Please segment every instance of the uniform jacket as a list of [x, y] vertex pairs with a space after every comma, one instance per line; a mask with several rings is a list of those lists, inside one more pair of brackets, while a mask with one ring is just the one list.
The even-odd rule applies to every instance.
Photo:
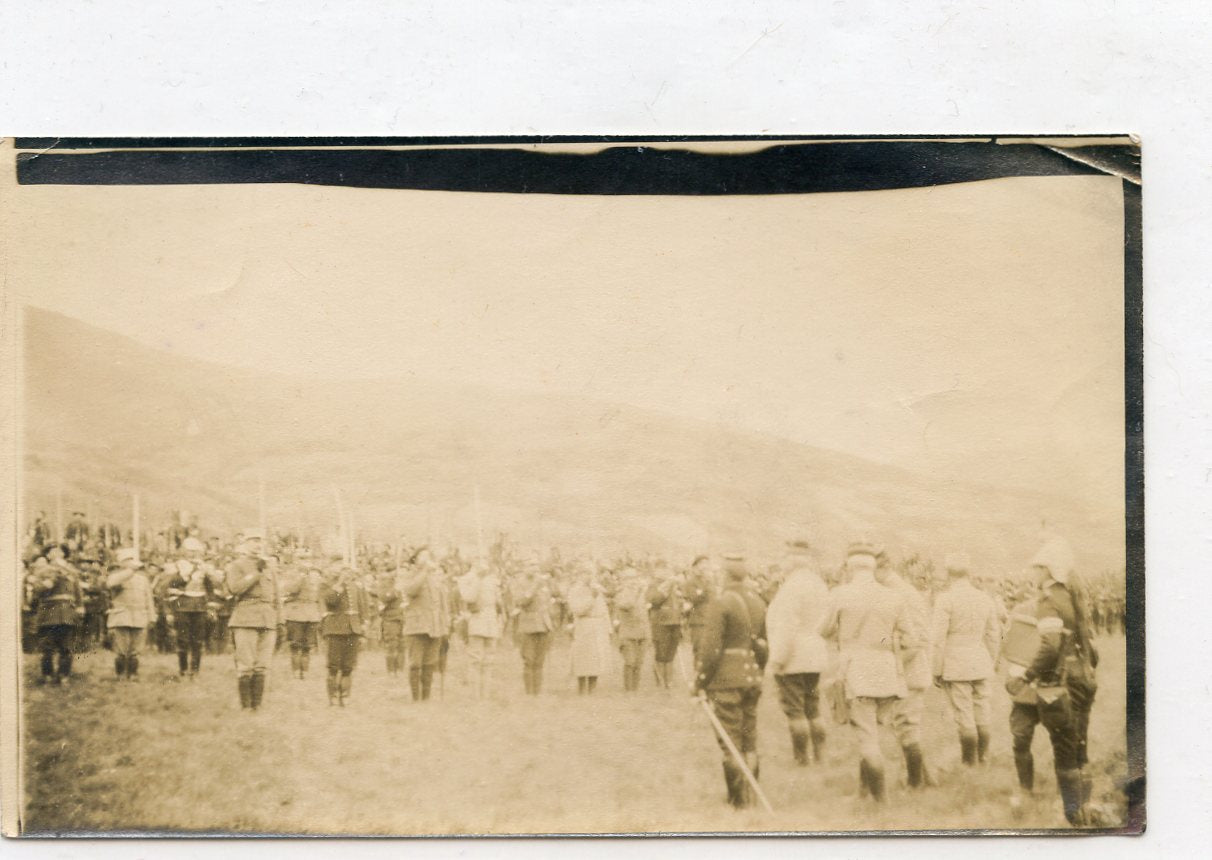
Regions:
[[647, 598], [647, 591], [639, 577], [624, 581], [615, 595], [615, 612], [618, 623], [617, 634], [620, 639], [645, 640], [650, 639], [650, 625], [648, 615], [649, 604]]
[[915, 637], [906, 597], [902, 592], [877, 582], [869, 572], [859, 572], [852, 581], [837, 587], [832, 592], [821, 630], [823, 638], [837, 640], [840, 654], [839, 675], [844, 680], [847, 697], [887, 698], [904, 696], [907, 690], [896, 651], [898, 642], [905, 647], [921, 647], [921, 641]]
[[479, 576], [474, 572], [470, 572], [459, 579], [459, 592], [468, 613], [468, 635], [494, 639], [500, 637], [502, 630], [500, 613], [501, 609], [501, 591], [498, 578], [494, 575]]
[[724, 589], [706, 605], [699, 647], [699, 660], [696, 669], [696, 688], [709, 690], [742, 689], [760, 687], [769, 652], [766, 637], [766, 607], [762, 599], [742, 584], [732, 584]]
[[321, 576], [317, 571], [305, 571], [300, 570], [291, 573], [285, 580], [283, 588], [284, 594], [284, 617], [286, 621], [303, 622], [318, 622], [321, 618], [320, 600], [323, 583]]
[[145, 574], [139, 570], [122, 569], [110, 574], [107, 578], [107, 586], [111, 591], [111, 598], [107, 616], [107, 627], [111, 629], [121, 627], [146, 628], [152, 619], [157, 618], [151, 585]]
[[941, 593], [936, 600], [932, 616], [933, 674], [947, 681], [971, 681], [987, 679], [993, 675], [994, 662], [1000, 643], [1000, 628], [995, 605], [989, 596], [977, 588], [965, 577], [952, 582], [947, 590]]
[[609, 667], [611, 658], [609, 610], [603, 595], [588, 585], [576, 583], [568, 591], [568, 607], [573, 616], [573, 637], [571, 653], [573, 672], [578, 677], [598, 676], [605, 674]]
[[192, 568], [187, 576], [177, 572], [168, 579], [166, 595], [172, 603], [173, 611], [178, 613], [189, 612], [205, 612], [213, 600], [215, 592], [214, 582], [211, 574], [200, 564], [190, 562]]
[[687, 617], [687, 623], [690, 628], [700, 628], [704, 622], [705, 608], [711, 597], [711, 585], [706, 573], [692, 569], [688, 575], [685, 587], [684, 597], [690, 605]]
[[248, 628], [271, 629], [276, 627], [279, 619], [280, 601], [275, 573], [262, 560], [240, 555], [226, 569], [226, 584], [233, 598], [233, 606], [228, 624], [229, 628]]
[[820, 635], [820, 629], [828, 603], [828, 590], [821, 578], [811, 570], [802, 569], [790, 573], [770, 604], [766, 616], [766, 623], [770, 649], [770, 662], [780, 674], [821, 673], [828, 667], [828, 655], [825, 641]]
[[37, 608], [36, 623], [38, 627], [58, 625], [76, 625], [80, 619], [77, 610], [82, 604], [82, 592], [79, 579], [68, 568], [51, 565], [42, 567], [32, 582], [32, 596]]
[[896, 573], [891, 573], [887, 584], [901, 593], [905, 599], [907, 612], [906, 627], [912, 632], [908, 638], [902, 636], [897, 643], [897, 651], [903, 678], [908, 690], [925, 690], [931, 686], [933, 680], [932, 651], [929, 638], [931, 611], [926, 599], [921, 593]]
[[370, 611], [369, 603], [365, 590], [359, 585], [352, 581], [343, 585], [335, 584], [323, 588], [322, 598], [325, 611], [320, 622], [320, 633], [325, 636], [338, 635], [365, 634]]
[[1095, 671], [1098, 661], [1098, 654], [1089, 637], [1089, 633], [1079, 621], [1071, 592], [1063, 585], [1053, 582], [1046, 587], [1037, 604], [1037, 624], [1040, 634], [1040, 646], [1035, 659], [1024, 675], [1028, 682], [1037, 681], [1040, 686], [1068, 685], [1079, 684], [1092, 689], [1096, 687]]
[[648, 589], [647, 600], [651, 608], [651, 622], [653, 626], [680, 626], [682, 619], [682, 597], [681, 588], [675, 577], [670, 577], [656, 582]]
[[515, 605], [519, 610], [516, 623], [516, 631], [521, 634], [540, 633], [552, 630], [554, 625], [552, 617], [553, 601], [551, 590], [544, 577], [532, 575], [522, 581], [516, 594]]
[[436, 638], [449, 635], [451, 626], [449, 595], [438, 571], [419, 568], [403, 581], [403, 591], [408, 600], [404, 613], [404, 635], [425, 635]]

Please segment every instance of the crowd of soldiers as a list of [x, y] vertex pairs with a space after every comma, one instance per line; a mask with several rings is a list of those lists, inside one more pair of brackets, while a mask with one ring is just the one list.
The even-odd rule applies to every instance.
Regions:
[[[648, 652], [656, 686], [670, 690], [678, 678], [702, 699], [720, 743], [728, 802], [741, 808], [761, 799], [756, 713], [764, 675], [772, 674], [798, 766], [821, 761], [831, 723], [851, 726], [858, 739], [860, 793], [881, 804], [888, 796], [880, 727], [890, 729], [903, 753], [907, 789], [924, 790], [935, 781], [919, 741], [925, 693], [932, 685], [943, 689], [954, 714], [963, 765], [977, 767], [988, 761], [991, 684], [1004, 664], [1014, 704], [1009, 719], [1020, 788], [1034, 791], [1031, 739], [1038, 724], [1050, 734], [1063, 810], [1073, 824], [1090, 823], [1085, 734], [1094, 695], [1095, 634], [1123, 631], [1123, 602], [1110, 576], [1077, 588], [1072, 555], [1063, 541], [1051, 540], [1031, 563], [1031, 576], [994, 580], [975, 575], [966, 557], [950, 556], [940, 571], [915, 556], [895, 564], [878, 544], [854, 542], [840, 566], [823, 568], [812, 545], [791, 541], [779, 563], [758, 568], [739, 555], [697, 558], [682, 568], [657, 559], [528, 558], [510, 550], [504, 539], [472, 558], [427, 547], [362, 546], [342, 558], [311, 551], [295, 535], [272, 535], [250, 527], [226, 542], [176, 522], [139, 553], [115, 528], [93, 529], [79, 513], [57, 542], [39, 518], [28, 539], [24, 580], [26, 648], [41, 652], [41, 682], [69, 683], [74, 652], [103, 648], [113, 651], [116, 678], [137, 682], [142, 648], [178, 653], [178, 678], [190, 681], [201, 671], [203, 654], [234, 650], [239, 704], [252, 712], [261, 707], [274, 650], [289, 649], [292, 677], [305, 680], [321, 637], [325, 640], [327, 701], [341, 708], [353, 697], [353, 676], [361, 650], [382, 651], [389, 676], [407, 676], [412, 699], [421, 703], [442, 692], [451, 640], [465, 648], [475, 695], [485, 697], [496, 683], [495, 659], [502, 642], [514, 642], [521, 657], [524, 693], [540, 696], [552, 638], [567, 635], [579, 695], [591, 695], [621, 655], [624, 693], [639, 691]], [[695, 653], [693, 668], [678, 662], [684, 638]]]

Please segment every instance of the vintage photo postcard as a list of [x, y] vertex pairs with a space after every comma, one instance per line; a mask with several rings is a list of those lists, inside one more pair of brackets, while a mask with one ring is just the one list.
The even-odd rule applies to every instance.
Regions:
[[8, 836], [984, 833], [1140, 833], [1145, 825], [1141, 205], [1138, 141], [1130, 137], [973, 138], [964, 139], [636, 138], [258, 139], [19, 139], [0, 148], [4, 337], [3, 817]]

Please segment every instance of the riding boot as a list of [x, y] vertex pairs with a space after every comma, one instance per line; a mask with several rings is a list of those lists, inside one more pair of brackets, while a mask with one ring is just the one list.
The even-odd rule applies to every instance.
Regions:
[[337, 670], [329, 670], [326, 679], [326, 687], [330, 706], [337, 704], [339, 689], [339, 680]]
[[64, 679], [69, 678], [72, 670], [73, 656], [71, 651], [69, 650], [60, 653], [59, 660], [59, 676]]
[[801, 767], [809, 764], [808, 750], [809, 734], [807, 726], [799, 722], [794, 722], [789, 726], [794, 762]]
[[1082, 788], [1081, 781], [1081, 771], [1077, 769], [1057, 770], [1057, 781], [1065, 818], [1073, 826], [1081, 825], [1081, 812], [1082, 808], [1081, 799]]
[[825, 745], [827, 734], [825, 726], [822, 720], [816, 718], [809, 721], [809, 728], [810, 736], [813, 749], [814, 757], [817, 763], [823, 762]]
[[138, 656], [131, 655], [127, 661], [127, 674], [130, 679], [135, 680], [138, 674], [139, 660]]
[[301, 657], [298, 651], [293, 648], [290, 653], [292, 676], [296, 678], [300, 678], [301, 668]]
[[265, 687], [266, 675], [261, 672], [255, 672], [251, 678], [251, 707], [255, 710], [261, 706]]
[[977, 763], [984, 764], [987, 760], [991, 737], [988, 726], [977, 726], [976, 756]]
[[351, 696], [352, 686], [352, 675], [349, 673], [343, 673], [340, 678], [340, 696], [339, 701], [342, 707]]
[[191, 675], [196, 675], [200, 670], [202, 659], [202, 654], [201, 647], [197, 646], [191, 653], [190, 669]]
[[1033, 757], [1030, 751], [1023, 753], [1015, 752], [1014, 759], [1020, 788], [1027, 792], [1032, 792], [1034, 784], [1034, 766]]
[[885, 776], [882, 768], [877, 768], [870, 765], [868, 773], [868, 777], [870, 788], [872, 798], [878, 803], [882, 803], [885, 798]]
[[915, 743], [902, 747], [906, 765], [907, 783], [909, 788], [914, 789], [921, 787], [923, 783], [923, 756], [919, 745]]
[[115, 672], [118, 678], [123, 678], [126, 674], [126, 670], [127, 658], [123, 655], [115, 655]]
[[724, 760], [723, 765], [728, 796], [728, 801], [734, 808], [741, 808], [746, 804], [743, 792], [743, 786], [744, 778], [736, 764], [730, 760]]
[[598, 679], [597, 676], [589, 676], [587, 686], [587, 694], [593, 694], [595, 691]]
[[308, 650], [303, 650], [301, 655], [300, 678], [304, 678], [306, 673], [309, 669], [310, 655]]
[[971, 766], [975, 764], [976, 760], [977, 740], [975, 736], [965, 733], [961, 733], [960, 738], [962, 763], [967, 766]]
[[871, 795], [870, 767], [865, 759], [860, 758], [859, 775], [860, 775], [859, 794], [860, 798], [865, 798]]
[[578, 695], [585, 695], [587, 690], [587, 678], [584, 676], [578, 676], [577, 680], [578, 684]]
[[184, 676], [188, 671], [188, 652], [185, 650], [178, 650], [178, 659], [179, 675]]
[[247, 675], [240, 675], [238, 679], [238, 685], [239, 697], [242, 709], [247, 709], [251, 708], [251, 676]]
[[426, 665], [421, 668], [421, 696], [422, 700], [429, 700], [431, 693], [434, 667]]
[[409, 680], [412, 702], [420, 701], [421, 697], [421, 667], [415, 665], [410, 667], [409, 672]]

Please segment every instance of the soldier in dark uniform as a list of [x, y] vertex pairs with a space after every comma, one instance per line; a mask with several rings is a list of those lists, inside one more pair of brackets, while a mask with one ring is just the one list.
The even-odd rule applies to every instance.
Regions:
[[[765, 603], [747, 587], [744, 559], [738, 555], [725, 556], [725, 583], [720, 593], [708, 602], [705, 609], [695, 686], [697, 694], [706, 696], [719, 721], [755, 778], [759, 776], [756, 717], [763, 673], [768, 655], [765, 627]], [[729, 801], [736, 808], [753, 805], [752, 792], [742, 770], [734, 760], [722, 738], [718, 740], [724, 753], [723, 766]]]
[[687, 607], [687, 629], [695, 661], [699, 656], [698, 641], [701, 635], [704, 620], [705, 608], [715, 591], [713, 578], [709, 566], [709, 559], [705, 556], [698, 556], [694, 560], [686, 576], [684, 591]]
[[403, 598], [393, 580], [381, 587], [379, 595], [380, 619], [380, 633], [385, 655], [388, 675], [399, 675], [405, 667], [405, 640], [403, 634], [403, 621], [404, 617]]
[[[75, 629], [83, 610], [79, 582], [71, 569], [64, 563], [52, 563], [39, 556], [35, 561], [31, 574], [32, 596], [37, 608], [36, 624], [38, 643], [42, 654], [41, 671], [43, 682], [61, 683], [70, 678], [72, 666], [72, 647]], [[58, 654], [58, 666], [56, 672], [55, 659]]]
[[1089, 801], [1092, 785], [1083, 770], [1087, 763], [1087, 731], [1090, 712], [1097, 687], [1095, 676], [1098, 654], [1093, 645], [1084, 608], [1070, 585], [1074, 565], [1072, 551], [1065, 541], [1055, 538], [1048, 541], [1031, 562], [1041, 589], [1037, 609], [1039, 644], [1035, 658], [1021, 677], [1010, 679], [1007, 690], [1016, 697], [1029, 685], [1035, 688], [1039, 721], [1047, 728], [1053, 749], [1054, 764], [1065, 817], [1073, 826], [1086, 823], [1085, 808]]
[[327, 646], [327, 689], [330, 705], [336, 704], [344, 707], [345, 701], [351, 694], [352, 676], [356, 663], [359, 641], [364, 632], [364, 626], [369, 610], [368, 600], [353, 571], [347, 567], [341, 570], [335, 582], [325, 587], [322, 598], [325, 611], [320, 623], [321, 631]]
[[174, 574], [168, 579], [166, 594], [174, 619], [179, 671], [180, 677], [195, 678], [200, 669], [203, 646], [207, 635], [208, 606], [214, 598], [215, 589], [212, 574], [199, 562], [181, 558], [173, 567]]

